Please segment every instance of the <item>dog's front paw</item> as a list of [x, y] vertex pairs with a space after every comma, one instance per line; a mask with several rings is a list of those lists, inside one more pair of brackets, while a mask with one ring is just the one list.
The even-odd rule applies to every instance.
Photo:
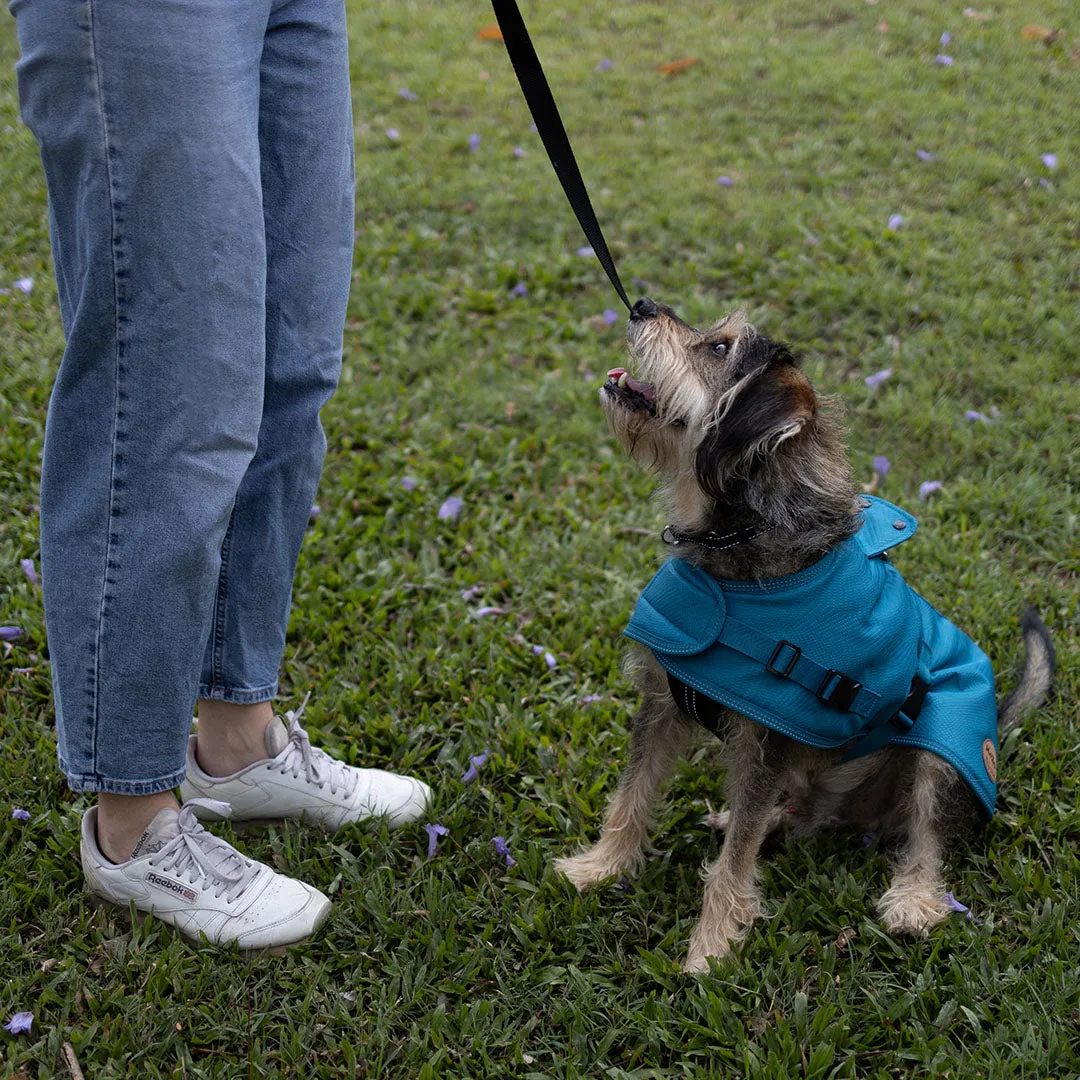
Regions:
[[691, 974], [708, 973], [709, 969], [708, 958], [713, 957], [720, 961], [732, 952], [735, 941], [728, 938], [716, 938], [708, 941], [704, 935], [696, 931], [691, 939], [687, 955], [682, 967], [684, 973]]
[[615, 877], [620, 874], [635, 871], [640, 863], [641, 856], [628, 861], [624, 858], [617, 857], [611, 852], [605, 849], [602, 842], [576, 856], [559, 858], [554, 863], [555, 870], [565, 876], [579, 892], [598, 884], [606, 879]]
[[893, 935], [926, 936], [932, 928], [945, 921], [950, 912], [942, 896], [923, 887], [901, 884], [890, 886], [878, 901], [877, 908], [885, 928]]

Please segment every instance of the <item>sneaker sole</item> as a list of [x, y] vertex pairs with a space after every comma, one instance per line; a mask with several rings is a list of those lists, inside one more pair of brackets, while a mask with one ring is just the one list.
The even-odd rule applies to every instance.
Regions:
[[186, 933], [175, 925], [157, 917], [151, 912], [146, 912], [136, 908], [130, 903], [124, 904], [88, 890], [85, 896], [90, 907], [104, 912], [129, 930], [133, 929], [133, 921], [140, 925], [151, 921], [188, 943], [194, 945], [209, 944], [244, 958], [255, 958], [268, 955], [278, 956], [286, 954], [291, 948], [309, 942], [327, 921], [330, 910], [329, 905], [323, 916], [310, 935], [285, 944], [252, 948], [244, 948], [232, 943], [212, 942], [203, 937], [196, 938]]

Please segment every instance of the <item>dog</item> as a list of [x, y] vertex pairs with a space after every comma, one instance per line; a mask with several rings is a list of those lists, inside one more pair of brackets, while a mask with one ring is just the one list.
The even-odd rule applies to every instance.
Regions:
[[[790, 348], [759, 334], [740, 311], [699, 332], [665, 306], [644, 298], [632, 307], [627, 333], [628, 353], [640, 379], [613, 368], [599, 394], [612, 429], [632, 459], [659, 476], [670, 523], [662, 533], [672, 557], [643, 595], [627, 633], [638, 641], [627, 663], [643, 700], [632, 722], [630, 755], [595, 845], [554, 865], [579, 890], [638, 869], [645, 858], [649, 820], [660, 789], [702, 724], [722, 738], [728, 809], [712, 818], [726, 834], [720, 856], [704, 870], [703, 911], [691, 937], [683, 970], [700, 973], [731, 951], [761, 910], [754, 872], [766, 834], [786, 826], [804, 834], [822, 827], [851, 827], [896, 841], [899, 855], [877, 909], [888, 932], [922, 936], [949, 915], [942, 880], [946, 841], [994, 811], [997, 736], [1047, 697], [1056, 658], [1049, 632], [1032, 610], [1021, 619], [1026, 658], [1016, 690], [998, 707], [989, 662], [976, 646], [905, 585], [884, 552], [915, 531], [916, 520], [888, 503], [865, 498], [855, 485], [835, 404], [817, 394]], [[754, 629], [746, 620], [795, 592], [846, 610], [843, 632], [834, 631], [824, 616], [779, 609], [779, 626]], [[859, 671], [844, 672], [836, 639], [863, 636]], [[819, 596], [831, 580], [843, 595]], [[725, 667], [707, 668], [713, 654]]]

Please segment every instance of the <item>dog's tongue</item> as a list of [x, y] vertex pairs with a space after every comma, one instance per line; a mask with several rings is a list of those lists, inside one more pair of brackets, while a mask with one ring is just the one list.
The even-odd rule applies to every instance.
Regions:
[[625, 385], [632, 390], [640, 394], [647, 400], [652, 400], [654, 396], [655, 392], [652, 384], [635, 380], [628, 376]]

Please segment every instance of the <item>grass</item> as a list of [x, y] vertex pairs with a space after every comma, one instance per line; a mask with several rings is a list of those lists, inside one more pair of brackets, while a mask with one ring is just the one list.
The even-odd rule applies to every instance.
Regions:
[[[995, 4], [982, 24], [929, 0], [527, 4], [525, 10], [621, 271], [698, 322], [743, 303], [766, 332], [795, 342], [815, 383], [844, 400], [857, 472], [883, 453], [893, 462], [882, 494], [920, 513], [921, 534], [896, 557], [911, 582], [985, 647], [1008, 689], [1019, 657], [1017, 615], [1024, 601], [1038, 606], [1057, 638], [1060, 668], [1053, 701], [1005, 744], [999, 815], [980, 838], [955, 849], [947, 880], [971, 910], [917, 943], [889, 940], [872, 913], [887, 876], [887, 853], [847, 835], [776, 844], [761, 864], [769, 910], [736, 956], [698, 980], [677, 974], [699, 903], [699, 866], [719, 845], [700, 823], [706, 800], [720, 800], [713, 749], [705, 744], [679, 773], [655, 834], [664, 851], [629, 888], [580, 897], [550, 871], [551, 859], [595, 832], [623, 756], [634, 694], [619, 673], [621, 627], [659, 555], [648, 482], [616, 451], [595, 403], [599, 376], [620, 358], [620, 330], [598, 317], [614, 299], [596, 262], [574, 255], [582, 240], [539, 144], [500, 46], [475, 39], [490, 17], [484, 4], [351, 3], [358, 175], [357, 248], [342, 385], [324, 415], [331, 447], [315, 520], [301, 559], [283, 677], [287, 707], [311, 688], [310, 727], [346, 758], [414, 771], [436, 786], [435, 818], [451, 831], [428, 861], [424, 829], [319, 831], [282, 827], [240, 838], [243, 849], [333, 893], [336, 911], [321, 937], [283, 957], [250, 960], [189, 944], [148, 923], [131, 930], [83, 902], [76, 821], [87, 800], [69, 793], [56, 768], [41, 596], [18, 567], [37, 554], [36, 484], [47, 393], [63, 347], [48, 248], [45, 190], [31, 134], [17, 122], [14, 21], [0, 16], [0, 286], [32, 276], [33, 292], [0, 296], [0, 621], [26, 630], [0, 653], [1, 805], [30, 810], [25, 826], [0, 813], [0, 1012], [34, 1011], [30, 1035], [0, 1038], [3, 1076], [67, 1077], [66, 1043], [88, 1077], [602, 1077], [1075, 1078], [1080, 1071], [1077, 734], [1080, 423], [1080, 127], [1080, 26], [1068, 0]], [[1028, 21], [1065, 29], [1050, 45], [1021, 36]], [[460, 783], [469, 755], [492, 750], [477, 783]], [[492, 836], [506, 836], [518, 864], [508, 870], [492, 849]], [[687, 55], [701, 62], [672, 78], [655, 67]], [[456, 523], [436, 518], [448, 495], [465, 500]], [[890, 366], [894, 375], [871, 393], [863, 377]], [[953, 67], [933, 63], [948, 28]], [[505, 617], [470, 618], [479, 604], [505, 607]], [[995, 409], [993, 424], [965, 421], [965, 411]], [[922, 505], [916, 492], [930, 478], [944, 486]]]

